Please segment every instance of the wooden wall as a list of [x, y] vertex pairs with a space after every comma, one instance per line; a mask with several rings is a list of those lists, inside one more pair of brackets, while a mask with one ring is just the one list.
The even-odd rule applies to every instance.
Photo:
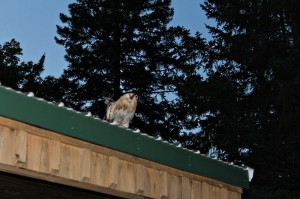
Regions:
[[36, 178], [95, 191], [127, 198], [155, 198], [159, 199], [163, 198], [176, 199], [240, 199], [242, 190], [241, 188], [207, 178], [182, 171], [110, 149], [82, 141], [28, 125], [5, 118], [0, 117], [0, 170], [7, 172]]

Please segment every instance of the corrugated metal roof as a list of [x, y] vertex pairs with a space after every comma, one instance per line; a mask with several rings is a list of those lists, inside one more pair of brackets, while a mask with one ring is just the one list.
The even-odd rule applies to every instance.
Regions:
[[165, 165], [185, 171], [203, 176], [237, 186], [245, 188], [249, 188], [249, 179], [251, 179], [251, 169], [234, 165], [229, 163], [214, 159], [202, 154], [198, 151], [192, 151], [164, 141], [159, 137], [155, 138], [139, 131], [125, 128], [113, 125], [104, 120], [92, 116], [92, 113], [84, 113], [76, 111], [70, 108], [64, 107], [63, 103], [56, 104], [40, 98], [36, 98], [32, 92], [27, 94], [19, 92], [7, 87], [0, 86], [0, 115], [9, 118], [25, 123], [72, 137], [92, 143], [103, 146]]

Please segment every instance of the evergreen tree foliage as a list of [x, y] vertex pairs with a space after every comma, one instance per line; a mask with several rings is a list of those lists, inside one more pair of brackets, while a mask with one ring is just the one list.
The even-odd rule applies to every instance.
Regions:
[[31, 61], [27, 62], [20, 62], [20, 58], [18, 57], [22, 55], [22, 49], [19, 42], [14, 39], [10, 40], [12, 41], [6, 42], [0, 46], [0, 80], [2, 85], [10, 87], [17, 90], [26, 91], [38, 91], [40, 86], [42, 82], [41, 73], [43, 72], [44, 68], [45, 55], [44, 54], [36, 64]]
[[182, 82], [187, 73], [193, 73], [197, 64], [200, 52], [204, 47], [204, 42], [200, 35], [191, 36], [188, 30], [181, 27], [168, 27], [173, 15], [173, 10], [170, 6], [170, 0], [147, 0], [143, 1], [127, 0], [77, 0], [77, 2], [69, 5], [69, 15], [61, 14], [60, 19], [66, 26], [57, 26], [58, 37], [55, 42], [66, 47], [66, 60], [70, 63], [63, 76], [69, 85], [63, 97], [69, 105], [79, 110], [89, 111], [102, 118], [105, 114], [106, 106], [103, 101], [103, 97], [111, 96], [116, 100], [124, 92], [136, 92], [139, 101], [136, 116], [131, 125], [132, 128], [138, 127], [139, 129], [152, 135], [160, 134], [166, 139], [171, 141], [180, 140], [180, 126], [174, 113], [173, 108], [176, 103], [176, 87], [174, 82]]
[[[300, 198], [300, 192], [300, 138], [299, 134], [300, 130], [299, 120], [300, 116], [300, 52], [300, 33], [300, 18], [297, 13], [300, 7], [300, 2], [295, 0], [280, 1], [260, 0], [249, 1], [239, 0], [222, 1], [216, 0], [206, 0], [202, 6], [208, 17], [216, 21], [216, 27], [207, 26], [212, 36], [205, 59], [205, 70], [207, 78], [203, 80], [198, 76], [188, 78], [186, 82], [178, 86], [182, 104], [189, 107], [185, 124], [191, 128], [198, 128], [198, 132], [188, 135], [190, 141], [185, 144], [192, 148], [201, 148], [225, 160], [233, 161], [238, 164], [246, 164], [255, 169], [255, 173], [251, 188], [247, 198]], [[200, 124], [192, 126], [193, 123]], [[186, 89], [191, 87], [196, 89]]]

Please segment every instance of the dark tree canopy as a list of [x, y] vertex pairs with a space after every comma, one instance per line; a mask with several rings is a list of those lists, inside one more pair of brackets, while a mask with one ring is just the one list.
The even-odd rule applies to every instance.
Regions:
[[[281, 1], [258, 0], [252, 1], [230, 1], [206, 0], [202, 6], [208, 17], [216, 21], [216, 27], [207, 26], [213, 38], [209, 43], [207, 54], [204, 59], [207, 78], [203, 81], [197, 80], [198, 77], [191, 77], [179, 88], [179, 95], [183, 102], [189, 109], [186, 121], [187, 126], [194, 122], [198, 124], [199, 133], [190, 134], [188, 146], [194, 148], [201, 147], [207, 151], [213, 152], [220, 158], [253, 167], [256, 170], [248, 198], [300, 198], [300, 176], [300, 125], [299, 121], [300, 115], [300, 44], [300, 18], [297, 13], [300, 7], [300, 2], [295, 0]], [[188, 90], [189, 87], [198, 88]]]
[[68, 68], [64, 71], [63, 77], [73, 86], [68, 88], [64, 97], [69, 100], [69, 105], [81, 110], [90, 111], [102, 118], [105, 113], [105, 105], [102, 98], [109, 95], [116, 99], [124, 92], [135, 92], [138, 96], [138, 106], [136, 116], [131, 126], [151, 134], [160, 134], [171, 141], [179, 139], [180, 128], [172, 111], [175, 101], [170, 101], [170, 97], [176, 94], [176, 83], [182, 82], [188, 73], [193, 73], [197, 65], [197, 60], [204, 45], [203, 39], [199, 35], [191, 36], [188, 30], [181, 27], [168, 27], [173, 15], [173, 10], [170, 6], [170, 0], [147, 0], [143, 1], [127, 0], [78, 0], [77, 2], [69, 5], [69, 15], [61, 14], [60, 19], [66, 26], [56, 26], [59, 36], [55, 38], [58, 44], [65, 46], [67, 53], [65, 57], [69, 64]]
[[14, 89], [25, 91], [37, 91], [40, 86], [42, 81], [41, 74], [43, 72], [44, 68], [45, 55], [44, 54], [36, 64], [31, 61], [27, 62], [21, 62], [19, 57], [22, 55], [22, 49], [19, 42], [14, 39], [10, 40], [12, 41], [6, 42], [0, 46], [0, 81], [2, 85], [10, 87]]

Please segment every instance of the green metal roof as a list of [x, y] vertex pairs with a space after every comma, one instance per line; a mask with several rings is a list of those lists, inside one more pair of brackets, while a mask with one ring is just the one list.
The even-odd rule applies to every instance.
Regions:
[[142, 133], [128, 129], [113, 125], [107, 122], [64, 107], [61, 107], [55, 104], [36, 97], [15, 91], [9, 88], [0, 86], [0, 115], [9, 118], [35, 126], [92, 143], [103, 146], [146, 159], [185, 171], [203, 176], [233, 185], [245, 188], [249, 188], [249, 177], [247, 168], [239, 167], [225, 162], [210, 158], [206, 156], [162, 141]]

